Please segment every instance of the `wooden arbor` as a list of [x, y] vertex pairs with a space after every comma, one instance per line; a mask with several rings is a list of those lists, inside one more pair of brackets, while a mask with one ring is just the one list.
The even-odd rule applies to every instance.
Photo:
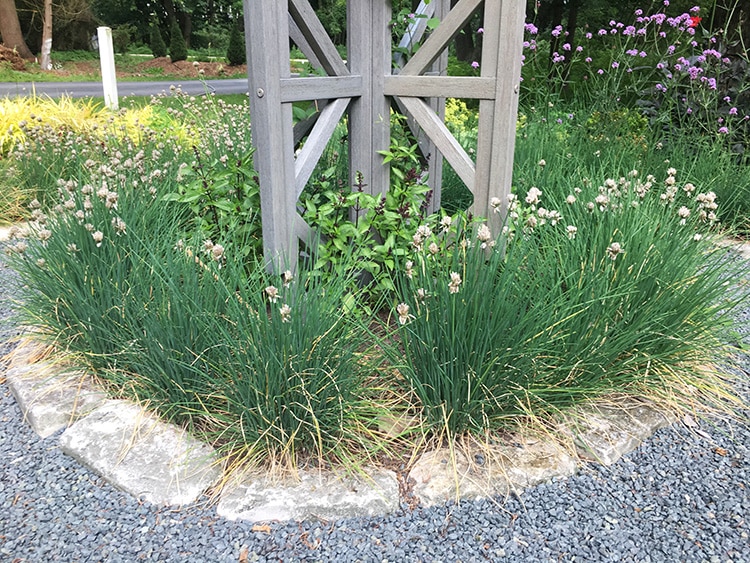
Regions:
[[[510, 191], [520, 75], [525, 0], [459, 0], [451, 10], [449, 0], [423, 2], [419, 10], [441, 20], [396, 75], [391, 50], [391, 0], [347, 0], [347, 62], [342, 59], [307, 0], [244, 0], [244, 10], [255, 165], [260, 179], [263, 232], [266, 260], [278, 267], [296, 264], [299, 240], [314, 240], [307, 225], [297, 212], [297, 201], [337, 124], [348, 110], [350, 184], [355, 185], [355, 174], [361, 173], [369, 193], [385, 193], [389, 184], [389, 171], [378, 151], [389, 149], [391, 101], [395, 101], [408, 115], [425, 143], [434, 147], [447, 160], [474, 195], [474, 213], [490, 218], [491, 226], [497, 227], [504, 213], [494, 215], [489, 204], [494, 197], [501, 199], [504, 211]], [[451, 41], [479, 8], [485, 9], [480, 77], [444, 77], [444, 54]], [[439, 114], [441, 105], [433, 101], [450, 97], [479, 99], [479, 125], [476, 161], [472, 160], [446, 128]], [[290, 38], [313, 64], [325, 72], [325, 76], [291, 77], [289, 59]], [[321, 109], [315, 120], [292, 125], [292, 103], [316, 99]], [[294, 154], [298, 141], [307, 136], [302, 148]], [[432, 180], [439, 200], [439, 177]]]

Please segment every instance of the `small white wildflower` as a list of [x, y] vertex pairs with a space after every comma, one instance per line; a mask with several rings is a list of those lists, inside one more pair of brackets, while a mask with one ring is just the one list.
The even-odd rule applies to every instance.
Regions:
[[203, 242], [203, 249], [206, 254], [209, 254], [212, 250], [214, 246], [214, 242], [210, 239], [208, 239]]
[[220, 262], [221, 261], [224, 255], [224, 248], [223, 246], [219, 244], [215, 244], [212, 249], [211, 252], [212, 258], [218, 262]]
[[433, 242], [429, 245], [428, 249], [431, 254], [434, 255], [438, 254], [439, 250], [439, 249], [438, 245], [434, 242]]
[[83, 210], [77, 210], [74, 215], [80, 224], [82, 224], [85, 218], [85, 214]]
[[609, 197], [607, 195], [603, 194], [599, 194], [595, 199], [596, 204], [599, 206], [599, 211], [604, 211], [609, 203], [610, 201]]
[[619, 254], [623, 253], [624, 251], [620, 243], [614, 242], [607, 248], [607, 252], [610, 259], [615, 260]]
[[552, 210], [547, 213], [547, 217], [550, 222], [551, 226], [556, 226], [557, 224], [562, 218], [561, 214], [557, 211], [556, 210]]
[[694, 192], [695, 188], [695, 186], [691, 183], [686, 183], [683, 188], [684, 192], [690, 196]]
[[671, 167], [667, 169], [667, 175], [670, 176], [674, 176], [677, 174], [677, 170], [675, 168]]
[[78, 250], [78, 248], [76, 244], [74, 243], [69, 243], [66, 248], [70, 252], [77, 252]]
[[414, 263], [411, 261], [407, 261], [405, 265], [405, 273], [407, 277], [407, 278], [411, 279], [413, 276], [413, 269]]
[[43, 243], [47, 241], [51, 238], [52, 234], [52, 231], [48, 229], [43, 229], [39, 231], [38, 236], [39, 240], [43, 242]]
[[426, 299], [427, 295], [426, 290], [423, 288], [418, 288], [416, 294], [417, 298], [419, 301], [423, 301]]
[[40, 268], [44, 268], [46, 265], [46, 261], [44, 258], [40, 258], [36, 261], [36, 265]]
[[686, 220], [689, 216], [690, 214], [690, 210], [689, 208], [685, 206], [681, 206], [678, 210], [678, 215], [681, 219], [680, 224], [684, 225], [686, 224]]
[[459, 273], [455, 272], [451, 272], [450, 275], [451, 280], [449, 284], [449, 291], [452, 295], [459, 292], [459, 287], [462, 282], [462, 280]]
[[264, 290], [269, 299], [271, 303], [276, 303], [279, 297], [278, 290], [275, 286], [267, 286]]
[[545, 167], [546, 165], [546, 160], [542, 159], [538, 162], [538, 165], [541, 167]]
[[451, 228], [453, 222], [452, 217], [446, 215], [442, 217], [441, 222], [441, 226], [445, 232]]
[[29, 208], [32, 209], [32, 210], [41, 208], [41, 203], [37, 200], [39, 199], [34, 198], [29, 204]]
[[120, 218], [116, 217], [112, 219], [112, 225], [118, 235], [124, 234], [126, 231], [126, 225], [124, 221]]
[[283, 304], [280, 308], [281, 320], [285, 323], [291, 322], [291, 308], [287, 304]]
[[84, 226], [85, 230], [89, 232], [93, 232], [95, 230], [94, 225], [90, 223], [86, 223]]
[[399, 324], [403, 325], [407, 324], [410, 319], [409, 310], [410, 310], [409, 306], [405, 303], [399, 303], [396, 308], [398, 316], [398, 320]]
[[570, 225], [569, 224], [566, 228], [567, 235], [569, 239], [573, 240], [576, 236], [578, 230], [576, 226]]
[[674, 186], [676, 182], [676, 180], [674, 176], [668, 176], [665, 180], [665, 184], [668, 186]]
[[576, 198], [573, 194], [567, 196], [566, 201], [567, 204], [570, 205], [574, 204], [576, 202]]
[[502, 201], [500, 198], [494, 197], [490, 199], [490, 205], [493, 210], [494, 213], [498, 213], [501, 211], [502, 207]]
[[294, 278], [292, 273], [290, 270], [286, 270], [282, 275], [283, 281], [283, 286], [285, 287], [289, 287], [292, 282]]
[[486, 243], [490, 241], [492, 237], [491, 229], [485, 224], [479, 226], [477, 233], [477, 237], [481, 242]]
[[95, 242], [97, 247], [101, 247], [104, 236], [102, 232], [100, 231], [96, 231], [92, 233], [92, 237]]
[[703, 236], [701, 235], [703, 234], [697, 233], [693, 236], [693, 240], [697, 242], [698, 241], [702, 240]]
[[531, 229], [534, 229], [538, 224], [538, 220], [536, 216], [532, 215], [530, 215], [527, 220], [525, 225]]
[[533, 205], [537, 204], [541, 195], [542, 195], [542, 191], [535, 187], [532, 187], [527, 193], [525, 200], [528, 204]]

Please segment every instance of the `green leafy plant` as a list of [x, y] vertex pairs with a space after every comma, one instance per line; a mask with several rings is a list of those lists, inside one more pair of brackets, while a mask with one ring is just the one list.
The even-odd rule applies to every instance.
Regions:
[[676, 171], [670, 169], [662, 183], [651, 177], [640, 180], [637, 175], [571, 191], [566, 197], [550, 200], [551, 210], [542, 206], [542, 190], [532, 187], [523, 198], [512, 197], [508, 223], [499, 237], [483, 224], [448, 226], [441, 231], [422, 229], [415, 252], [399, 264], [398, 302], [393, 314], [401, 342], [392, 357], [412, 391], [419, 399], [429, 426], [452, 433], [484, 432], [524, 416], [547, 417], [582, 400], [615, 392], [626, 392], [679, 401], [690, 405], [692, 390], [711, 390], [715, 401], [727, 395], [725, 381], [703, 373], [714, 355], [723, 356], [723, 332], [731, 326], [730, 312], [744, 296], [726, 294], [726, 284], [735, 265], [723, 259], [723, 253], [710, 245], [710, 223], [716, 219], [715, 193], [698, 193], [692, 184], [677, 185]]

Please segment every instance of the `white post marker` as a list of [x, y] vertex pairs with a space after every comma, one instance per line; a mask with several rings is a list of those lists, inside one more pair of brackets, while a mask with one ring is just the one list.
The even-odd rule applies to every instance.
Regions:
[[117, 110], [119, 106], [115, 69], [113, 45], [111, 29], [108, 27], [97, 27], [98, 39], [98, 46], [99, 50], [105, 105], [109, 110]]

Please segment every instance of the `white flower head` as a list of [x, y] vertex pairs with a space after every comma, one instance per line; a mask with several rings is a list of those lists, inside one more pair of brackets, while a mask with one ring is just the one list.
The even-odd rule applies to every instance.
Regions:
[[292, 272], [290, 270], [286, 270], [282, 275], [283, 281], [283, 286], [288, 288], [294, 279]]
[[101, 247], [104, 236], [102, 232], [100, 231], [96, 231], [92, 233], [92, 237], [95, 242], [97, 247]]
[[274, 286], [267, 286], [264, 291], [268, 297], [271, 302], [272, 303], [276, 303], [278, 299], [279, 295], [278, 289]]
[[445, 232], [451, 228], [453, 222], [452, 217], [451, 217], [447, 215], [442, 217], [441, 222], [441, 226]]
[[607, 248], [607, 252], [610, 259], [615, 260], [619, 254], [625, 252], [620, 243], [614, 242]]
[[410, 308], [406, 303], [399, 303], [396, 308], [398, 316], [398, 320], [399, 324], [404, 325], [408, 323], [413, 316], [409, 314]]
[[224, 255], [224, 248], [223, 246], [219, 244], [215, 244], [212, 249], [211, 252], [212, 258], [218, 262], [220, 262], [221, 261]]
[[542, 195], [542, 191], [535, 187], [532, 187], [527, 193], [525, 200], [528, 204], [532, 205], [536, 205], [539, 201], [540, 196]]
[[405, 265], [405, 273], [406, 275], [410, 280], [413, 276], [413, 268], [414, 264], [413, 261], [407, 261]]
[[492, 238], [492, 234], [490, 228], [485, 224], [481, 224], [478, 229], [477, 234], [477, 239], [483, 243], [489, 242]]
[[459, 292], [459, 287], [462, 281], [460, 274], [456, 272], [451, 272], [450, 275], [449, 291], [452, 295]]
[[283, 304], [280, 308], [280, 313], [282, 322], [287, 323], [291, 322], [291, 307], [287, 304]]
[[566, 232], [569, 239], [573, 240], [576, 236], [578, 230], [576, 226], [570, 225], [569, 224], [566, 228]]

